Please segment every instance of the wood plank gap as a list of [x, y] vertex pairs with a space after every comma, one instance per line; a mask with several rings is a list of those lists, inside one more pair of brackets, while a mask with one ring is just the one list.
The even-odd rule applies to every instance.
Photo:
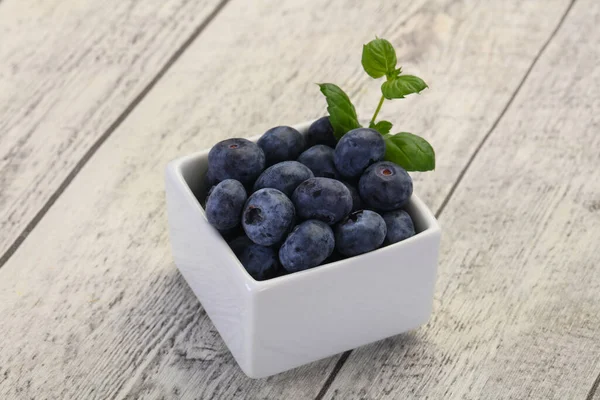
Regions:
[[153, 78], [132, 101], [98, 139], [94, 143], [83, 156], [41, 208], [0, 258], [0, 268], [2, 268], [11, 257], [18, 249], [24, 241], [70, 184], [73, 180], [101, 146], [141, 102], [155, 86], [171, 67], [216, 17], [230, 0], [222, 0], [206, 18], [192, 33], [167, 61]]
[[352, 350], [344, 352], [334, 367], [334, 368], [325, 382], [323, 386], [315, 398], [315, 400], [321, 400], [327, 392], [329, 388], [338, 374], [341, 369], [351, 354]]
[[586, 395], [586, 400], [593, 400], [597, 391], [597, 390], [600, 385], [600, 373], [596, 378], [592, 385], [592, 386], [589, 391], [587, 397]]
[[571, 0], [559, 22], [547, 40], [542, 46], [524, 75], [516, 89], [503, 109], [475, 150], [460, 173], [457, 179], [448, 193], [438, 210], [435, 214], [436, 218], [439, 218], [459, 184], [460, 184], [466, 173], [475, 159], [510, 107], [523, 86], [528, 77], [540, 58], [556, 35], [565, 21], [567, 16], [575, 4], [576, 0]]
[[[543, 53], [559, 31], [576, 1], [577, 0], [571, 0], [557, 25], [536, 55], [520, 82], [496, 120], [495, 120], [490, 129], [483, 138], [467, 162], [445, 198], [435, 214], [438, 219], [451, 198], [478, 154], [498, 125], [501, 120], [508, 110]], [[349, 357], [353, 350], [348, 350], [340, 358], [319, 392], [314, 400], [322, 400]], [[586, 400], [591, 400], [600, 384], [600, 374], [591, 388]]]

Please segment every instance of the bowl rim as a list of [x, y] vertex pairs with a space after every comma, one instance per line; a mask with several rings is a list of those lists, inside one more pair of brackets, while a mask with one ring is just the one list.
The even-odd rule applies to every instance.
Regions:
[[[413, 207], [418, 210], [425, 223], [425, 228], [413, 236], [402, 241], [387, 246], [381, 247], [373, 251], [304, 270], [276, 277], [262, 281], [255, 280], [246, 270], [219, 232], [211, 226], [214, 236], [219, 240], [223, 241], [229, 250], [230, 255], [242, 275], [249, 290], [260, 291], [291, 282], [295, 280], [310, 279], [316, 275], [343, 268], [348, 264], [350, 260], [357, 262], [363, 257], [383, 255], [407, 246], [416, 241], [424, 239], [429, 236], [438, 234], [442, 231], [436, 218], [427, 205], [413, 192], [409, 202], [413, 203]], [[184, 177], [183, 170], [184, 166], [199, 159], [207, 158], [210, 149], [206, 149], [177, 158], [168, 163], [167, 168], [177, 180], [178, 184], [183, 187], [186, 198], [200, 213], [206, 221], [206, 224], [210, 225], [206, 219], [205, 210]], [[306, 131], [313, 121], [309, 121], [291, 126], [301, 132]], [[256, 135], [246, 139], [255, 142], [263, 135]]]

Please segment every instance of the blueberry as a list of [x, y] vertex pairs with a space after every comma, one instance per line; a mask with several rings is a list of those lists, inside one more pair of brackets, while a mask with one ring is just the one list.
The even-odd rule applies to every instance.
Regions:
[[398, 242], [415, 235], [415, 230], [413, 222], [409, 214], [403, 210], [395, 210], [382, 214], [387, 227], [386, 243], [390, 244]]
[[219, 182], [214, 178], [214, 173], [213, 175], [209, 169], [204, 176], [203, 185], [206, 195], [202, 197], [202, 193], [195, 189], [193, 189], [194, 194], [198, 200], [201, 204], [203, 208], [206, 208], [206, 203], [209, 196], [211, 192], [214, 188]]
[[279, 258], [282, 265], [288, 272], [295, 272], [315, 267], [319, 265], [332, 254], [335, 246], [333, 231], [328, 225], [323, 222], [316, 220], [308, 220], [296, 226], [286, 239], [279, 251]]
[[354, 256], [372, 251], [380, 247], [383, 243], [386, 236], [386, 225], [384, 220], [378, 213], [368, 210], [363, 210], [352, 213], [335, 227], [335, 233], [336, 249], [342, 254], [348, 256]]
[[408, 201], [413, 191], [413, 185], [411, 177], [403, 168], [392, 162], [384, 161], [372, 165], [367, 169], [361, 177], [359, 183], [359, 192], [364, 202], [369, 206], [379, 210], [388, 211], [400, 208]]
[[264, 152], [266, 159], [267, 165], [272, 165], [282, 161], [292, 160], [296, 160], [300, 154], [305, 150], [305, 138], [295, 129], [288, 126], [277, 126], [266, 131], [258, 141], [258, 145]]
[[210, 151], [208, 157], [209, 169], [215, 180], [219, 182], [228, 179], [235, 179], [239, 181], [246, 187], [250, 187], [265, 168], [265, 156], [263, 152], [257, 144], [245, 139], [236, 138], [224, 140], [216, 144]]
[[308, 179], [300, 184], [293, 193], [292, 198], [298, 214], [302, 219], [318, 219], [331, 225], [339, 221], [351, 212], [352, 206], [352, 197], [347, 187], [341, 182], [333, 179], [316, 177]]
[[209, 168], [206, 173], [204, 182], [205, 188], [211, 188], [217, 184], [219, 182], [218, 181], [215, 176]]
[[285, 194], [278, 190], [269, 188], [259, 190], [250, 196], [245, 205], [242, 217], [242, 225], [248, 237], [255, 243], [265, 246], [271, 246], [276, 244], [282, 242], [285, 237], [292, 227], [295, 221], [295, 212], [293, 204]]
[[253, 243], [248, 237], [244, 235], [240, 235], [228, 243], [230, 248], [237, 257], [237, 254], [243, 251], [249, 244]]
[[273, 248], [259, 245], [254, 243], [247, 236], [240, 236], [229, 243], [230, 247], [247, 271], [254, 279], [259, 281], [269, 279], [277, 275], [279, 268], [279, 262], [276, 251]]
[[256, 191], [263, 188], [274, 188], [280, 190], [289, 197], [300, 183], [314, 176], [311, 170], [304, 165], [296, 161], [284, 161], [267, 168], [258, 178], [254, 185], [254, 190]]
[[331, 124], [328, 116], [317, 119], [311, 124], [306, 134], [306, 138], [307, 146], [311, 147], [315, 145], [320, 144], [329, 146], [333, 148], [336, 146], [337, 141], [334, 135], [334, 130]]
[[372, 129], [366, 128], [357, 128], [346, 133], [339, 141], [335, 149], [334, 160], [337, 170], [345, 177], [349, 178], [358, 177], [370, 165], [376, 162], [383, 160], [385, 152], [385, 143], [382, 135], [378, 132]]
[[242, 211], [247, 198], [246, 191], [241, 183], [232, 179], [226, 179], [212, 188], [206, 202], [206, 215], [209, 223], [219, 230], [228, 230], [234, 228], [239, 224]]
[[317, 177], [322, 177], [336, 179], [340, 179], [341, 176], [335, 167], [334, 160], [334, 151], [331, 147], [324, 145], [316, 145], [304, 151], [298, 158], [298, 161], [307, 166], [313, 173]]
[[347, 182], [342, 181], [342, 182], [349, 190], [351, 194], [352, 198], [352, 208], [351, 210], [352, 212], [360, 210], [364, 208], [362, 200], [356, 187], [351, 184]]

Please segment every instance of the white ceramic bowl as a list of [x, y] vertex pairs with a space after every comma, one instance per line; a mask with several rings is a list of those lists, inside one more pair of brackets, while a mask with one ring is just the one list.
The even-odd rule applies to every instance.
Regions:
[[[406, 208], [413, 220], [418, 233], [407, 240], [355, 257], [265, 281], [256, 281], [247, 272], [220, 235], [208, 222], [203, 209], [197, 198], [203, 198], [206, 190], [203, 178], [207, 168], [208, 150], [170, 162], [166, 171], [166, 190], [171, 243], [175, 263], [200, 302], [243, 371], [251, 378], [260, 378], [275, 374], [363, 345], [413, 329], [427, 322], [431, 313], [441, 231], [434, 216], [425, 204], [414, 194]], [[309, 122], [294, 127], [304, 134], [308, 128]]]

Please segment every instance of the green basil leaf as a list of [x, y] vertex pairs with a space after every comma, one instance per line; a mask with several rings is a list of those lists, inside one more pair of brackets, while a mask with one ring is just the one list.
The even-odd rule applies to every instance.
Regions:
[[432, 147], [426, 140], [419, 136], [406, 132], [402, 132], [394, 135], [385, 135], [384, 138], [386, 144], [385, 159], [393, 162], [399, 165], [408, 171], [429, 171], [435, 169], [435, 153]]
[[381, 90], [384, 97], [388, 99], [403, 98], [409, 94], [418, 93], [428, 87], [426, 83], [420, 78], [410, 75], [400, 75], [389, 81], [384, 82], [381, 87]]
[[375, 124], [371, 123], [370, 122], [369, 128], [377, 130], [377, 131], [383, 135], [388, 134], [390, 131], [393, 125], [391, 122], [383, 120], [380, 121]]
[[363, 68], [371, 78], [379, 78], [385, 75], [390, 75], [394, 73], [397, 61], [396, 53], [390, 42], [384, 39], [376, 39], [363, 46], [362, 61]]
[[355, 108], [346, 94], [342, 89], [335, 85], [330, 83], [325, 83], [323, 84], [318, 84], [321, 92], [325, 95], [328, 106], [327, 108], [330, 122], [334, 130], [334, 136], [339, 140], [344, 134], [353, 129], [361, 127], [358, 120]]

